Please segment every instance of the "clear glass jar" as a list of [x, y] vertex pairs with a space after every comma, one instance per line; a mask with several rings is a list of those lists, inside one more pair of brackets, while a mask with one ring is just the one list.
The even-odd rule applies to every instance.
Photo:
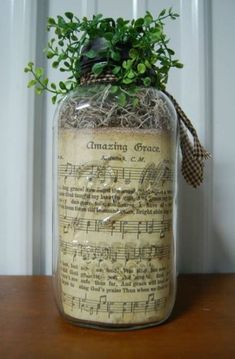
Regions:
[[[136, 95], [132, 95], [117, 96], [117, 88], [108, 83], [82, 86], [67, 96], [58, 107], [54, 122], [54, 172], [53, 229], [53, 276], [57, 303], [62, 316], [73, 323], [82, 326], [111, 329], [134, 329], [156, 325], [163, 322], [169, 317], [175, 301], [176, 283], [176, 267], [175, 250], [177, 224], [176, 207], [176, 182], [178, 142], [177, 120], [175, 110], [167, 95], [152, 88], [140, 88]], [[133, 105], [133, 99], [138, 97], [138, 104]], [[126, 97], [127, 103], [119, 103]]]

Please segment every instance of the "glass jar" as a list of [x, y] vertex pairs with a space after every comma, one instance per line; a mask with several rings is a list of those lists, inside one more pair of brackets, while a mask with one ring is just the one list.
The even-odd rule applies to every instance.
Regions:
[[136, 94], [128, 94], [128, 89], [123, 89], [121, 96], [117, 92], [117, 87], [110, 84], [95, 84], [82, 86], [67, 96], [59, 105], [54, 120], [54, 149], [53, 252], [53, 276], [57, 303], [62, 316], [74, 324], [98, 328], [117, 329], [135, 329], [160, 324], [168, 318], [174, 305], [176, 288], [176, 268], [175, 251], [177, 222], [176, 218], [176, 184], [178, 142], [177, 119], [174, 107], [167, 96], [153, 88], [139, 88]]

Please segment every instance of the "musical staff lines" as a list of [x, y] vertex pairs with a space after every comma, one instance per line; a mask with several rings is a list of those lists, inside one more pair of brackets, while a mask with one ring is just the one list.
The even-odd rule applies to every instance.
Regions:
[[122, 240], [125, 236], [125, 234], [136, 234], [138, 239], [141, 234], [148, 234], [159, 233], [161, 238], [163, 238], [166, 232], [170, 231], [171, 219], [154, 220], [144, 221], [123, 220], [119, 221], [114, 221], [106, 223], [102, 220], [96, 219], [74, 218], [74, 217], [60, 215], [59, 219], [61, 224], [63, 228], [63, 233], [67, 233], [71, 230], [75, 231], [92, 232], [100, 232], [109, 233], [113, 236], [113, 233], [120, 233], [122, 236]]
[[168, 257], [170, 257], [171, 250], [170, 249], [170, 245], [159, 246], [157, 245], [147, 245], [140, 247], [132, 246], [130, 243], [125, 245], [124, 247], [119, 247], [115, 245], [111, 246], [98, 245], [93, 243], [87, 244], [74, 244], [66, 241], [60, 240], [60, 249], [64, 255], [69, 254], [73, 256], [73, 258], [80, 257], [84, 260], [110, 260], [113, 262], [120, 260], [125, 260], [126, 262], [130, 260], [136, 260], [140, 261], [144, 260], [161, 259]]
[[92, 316], [93, 314], [97, 315], [100, 313], [107, 313], [109, 318], [113, 314], [121, 314], [123, 318], [127, 314], [143, 313], [146, 314], [150, 312], [156, 312], [161, 309], [165, 307], [167, 301], [166, 297], [156, 299], [154, 294], [149, 294], [147, 300], [131, 301], [112, 301], [108, 300], [106, 295], [99, 296], [99, 300], [88, 299], [86, 295], [82, 299], [82, 297], [73, 296], [62, 291], [62, 296], [63, 304], [69, 307], [72, 311], [76, 308], [76, 311], [85, 312]]
[[[67, 162], [66, 164], [62, 164], [58, 166], [58, 172], [59, 176], [64, 178], [65, 182], [69, 176], [70, 177], [80, 178], [85, 177], [88, 181], [94, 179], [98, 179], [103, 183], [107, 178], [112, 180], [114, 182], [121, 181], [125, 181], [126, 185], [132, 181], [140, 181], [143, 177], [143, 173], [146, 173], [146, 168], [140, 168], [120, 166], [112, 166], [105, 164], [95, 164], [75, 165], [71, 163]], [[169, 168], [168, 168], [163, 164], [161, 163], [156, 167], [153, 163], [148, 170], [148, 179], [160, 178], [160, 180], [165, 181], [172, 181], [173, 175], [173, 171]]]

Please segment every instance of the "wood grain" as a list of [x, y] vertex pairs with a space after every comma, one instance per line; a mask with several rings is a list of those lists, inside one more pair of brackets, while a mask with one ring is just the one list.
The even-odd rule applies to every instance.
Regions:
[[165, 323], [157, 327], [135, 331], [119, 332], [101, 331], [76, 327], [64, 321], [60, 316], [55, 305], [52, 288], [51, 277], [40, 276], [18, 277], [0, 277], [0, 358], [72, 358], [87, 359], [93, 358], [97, 359], [122, 358], [134, 359], [145, 358], [223, 358], [235, 358], [235, 275], [230, 273], [225, 275], [188, 275], [180, 276], [178, 280], [178, 291], [175, 309], [170, 319]]

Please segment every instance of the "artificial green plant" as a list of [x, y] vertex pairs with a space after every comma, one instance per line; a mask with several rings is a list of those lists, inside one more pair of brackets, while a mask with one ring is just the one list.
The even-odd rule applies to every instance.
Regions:
[[[105, 61], [94, 63], [91, 69], [91, 73], [98, 77], [107, 72], [114, 74], [117, 81], [111, 87], [111, 93], [116, 94], [119, 102], [123, 105], [126, 100], [127, 87], [129, 92], [135, 93], [137, 87], [142, 86], [147, 87], [152, 86], [160, 90], [164, 90], [168, 79], [169, 70], [173, 67], [180, 68], [183, 66], [178, 60], [174, 58], [174, 52], [169, 46], [169, 40], [164, 31], [165, 21], [169, 19], [175, 20], [179, 15], [173, 12], [171, 8], [162, 10], [159, 15], [155, 18], [147, 11], [144, 17], [132, 20], [105, 18], [100, 14], [96, 15], [90, 20], [85, 17], [81, 20], [70, 12], [66, 12], [63, 17], [58, 15], [56, 19], [49, 17], [47, 27], [48, 31], [54, 31], [54, 35], [49, 41], [45, 53], [48, 59], [52, 61], [52, 67], [66, 74], [67, 78], [57, 84], [48, 80], [42, 67], [36, 67], [33, 62], [29, 62], [24, 71], [33, 75], [28, 83], [28, 87], [35, 87], [36, 94], [40, 94], [44, 91], [49, 91], [52, 95], [52, 102], [55, 103], [72, 90], [79, 86], [82, 77], [81, 60], [85, 55], [88, 59], [93, 59], [99, 56], [105, 57]], [[106, 47], [97, 51], [88, 48], [84, 53], [88, 43], [97, 38], [105, 39]], [[129, 50], [124, 61], [120, 53], [123, 48]]]

